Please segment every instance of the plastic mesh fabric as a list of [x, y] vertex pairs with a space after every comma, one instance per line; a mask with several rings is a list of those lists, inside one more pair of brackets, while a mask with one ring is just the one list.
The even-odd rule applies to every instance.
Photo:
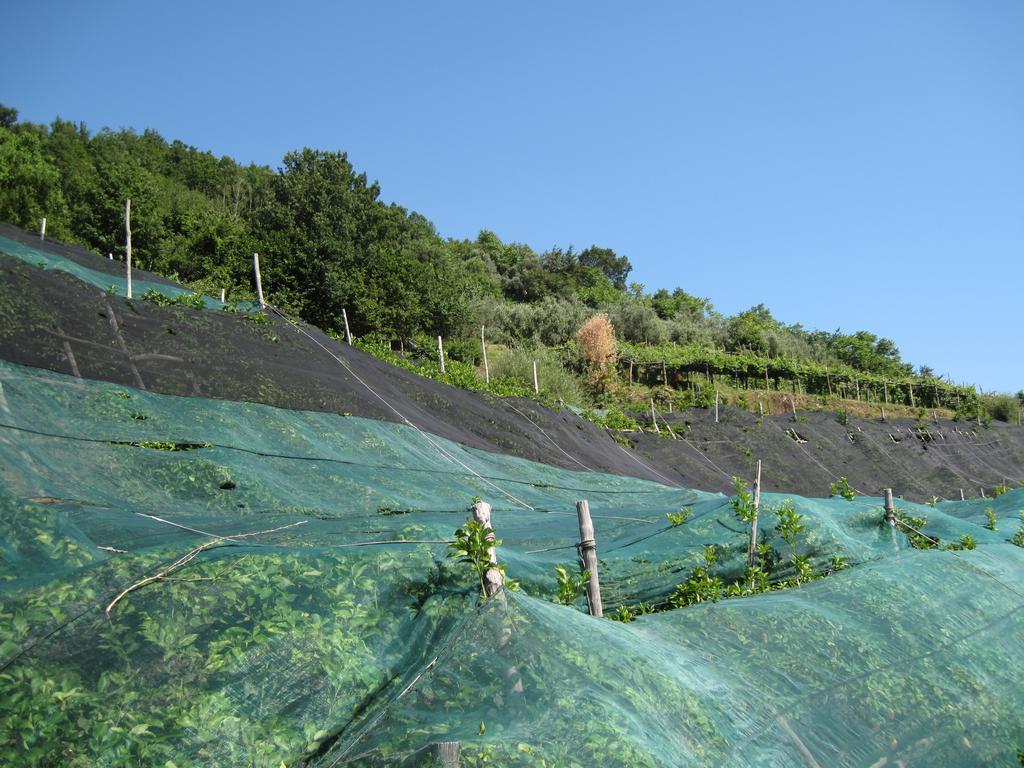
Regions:
[[[94, 269], [56, 252], [43, 241], [37, 247], [0, 235], [0, 252], [12, 256], [36, 267], [67, 272], [83, 282], [118, 296], [127, 296], [127, 279], [122, 270], [121, 274], [112, 274]], [[151, 290], [171, 299], [193, 292], [167, 280], [147, 279], [148, 272], [133, 276], [133, 295], [137, 298]], [[212, 297], [203, 295], [204, 306], [209, 309], [223, 309], [226, 304]], [[231, 306], [244, 311], [255, 309], [253, 302], [234, 302]]]
[[[235, 402], [166, 396], [2, 363], [0, 372], [0, 738], [17, 763], [39, 765], [431, 765], [435, 741], [462, 741], [463, 765], [784, 765], [1008, 765], [1024, 742], [1020, 608], [1024, 606], [1024, 551], [1010, 544], [1024, 490], [994, 498], [998, 530], [986, 530], [984, 510], [969, 504], [897, 505], [945, 543], [971, 533], [979, 548], [965, 552], [913, 551], [904, 535], [883, 525], [880, 499], [790, 499], [808, 526], [799, 546], [817, 571], [841, 555], [854, 567], [798, 588], [642, 616], [630, 625], [593, 619], [576, 606], [553, 605], [555, 564], [575, 568], [576, 499], [588, 498], [595, 519], [605, 605], [664, 602], [713, 543], [722, 555], [715, 572], [730, 581], [743, 573], [747, 536], [725, 497], [602, 473], [573, 472], [469, 448], [399, 424]], [[445, 557], [446, 545], [476, 495], [493, 503], [500, 558], [524, 588], [478, 607], [472, 575]], [[771, 510], [785, 503], [784, 495], [763, 495], [765, 541], [782, 551]], [[189, 563], [126, 594], [107, 616], [104, 610], [120, 592], [192, 553]], [[665, 515], [690, 507], [688, 521], [673, 526]]]

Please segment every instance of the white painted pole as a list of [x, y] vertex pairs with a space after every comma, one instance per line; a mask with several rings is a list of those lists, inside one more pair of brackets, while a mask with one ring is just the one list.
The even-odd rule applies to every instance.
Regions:
[[220, 300], [222, 304], [225, 303], [226, 299], [226, 289], [221, 288], [221, 291], [220, 296]]
[[719, 423], [719, 391], [716, 387], [715, 394], [715, 423]]
[[113, 254], [108, 252], [108, 258], [109, 260], [113, 260]]
[[125, 221], [126, 233], [126, 295], [129, 300], [133, 297], [132, 280], [132, 252], [130, 218], [131, 212], [131, 201], [127, 198], [126, 205]]
[[539, 394], [539, 388], [537, 370], [537, 363], [535, 359], [533, 362], [533, 382], [536, 395]]
[[650, 399], [652, 422], [653, 426], [656, 433], [660, 434], [660, 429], [657, 422], [656, 414], [655, 409], [654, 402], [653, 398]]
[[46, 219], [44, 216], [41, 220], [40, 231], [40, 240], [44, 240], [46, 231]]
[[343, 315], [343, 319], [345, 332], [345, 336], [346, 342], [350, 345], [352, 345], [352, 339], [351, 335], [348, 321], [346, 308], [342, 308]]
[[485, 371], [485, 383], [489, 384], [489, 369], [487, 353], [485, 341], [485, 326], [481, 325], [481, 342], [483, 362]]
[[253, 253], [253, 259], [255, 276], [258, 302], [261, 309], [265, 307], [265, 301], [262, 286], [260, 266], [258, 253]]
[[446, 372], [442, 337], [439, 334], [438, 339], [438, 351], [439, 355], [440, 371], [442, 374]]

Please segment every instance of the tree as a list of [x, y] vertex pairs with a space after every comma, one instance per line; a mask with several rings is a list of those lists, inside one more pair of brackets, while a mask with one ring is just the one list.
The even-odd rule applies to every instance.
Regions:
[[633, 268], [626, 256], [617, 256], [613, 250], [593, 245], [578, 254], [578, 262], [583, 266], [596, 268], [606, 275], [616, 289], [625, 290], [627, 277]]

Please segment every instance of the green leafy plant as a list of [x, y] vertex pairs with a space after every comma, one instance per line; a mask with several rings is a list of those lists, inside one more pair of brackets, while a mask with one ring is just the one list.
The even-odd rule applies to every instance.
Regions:
[[1016, 546], [1024, 548], [1024, 510], [1021, 510], [1020, 517], [1021, 523], [1017, 533], [1009, 540]]
[[449, 544], [449, 558], [456, 558], [458, 562], [467, 564], [479, 582], [482, 597], [486, 598], [486, 588], [485, 575], [489, 569], [495, 568], [504, 576], [505, 565], [491, 563], [489, 549], [500, 546], [501, 541], [495, 538], [493, 529], [473, 519], [455, 531], [455, 541]]
[[805, 532], [804, 516], [796, 511], [791, 501], [787, 499], [775, 512], [777, 519], [776, 530], [789, 547], [791, 552], [790, 563], [794, 571], [794, 578], [797, 585], [810, 579], [811, 571], [809, 557], [799, 555], [798, 548], [800, 536]]
[[582, 594], [584, 588], [589, 581], [589, 573], [584, 571], [573, 573], [563, 566], [555, 566], [558, 588], [554, 602], [564, 605], [573, 605]]
[[985, 509], [986, 517], [986, 523], [985, 527], [993, 531], [997, 531], [997, 516], [992, 506]]
[[1004, 483], [1000, 483], [993, 487], [993, 497], [997, 498], [1013, 489], [1010, 485]]
[[670, 597], [670, 602], [675, 608], [710, 601], [716, 601], [722, 598], [725, 592], [725, 585], [721, 578], [711, 573], [711, 570], [716, 563], [718, 558], [716, 547], [712, 545], [707, 545], [704, 550], [701, 561], [691, 572], [687, 580], [682, 584], [678, 585]]
[[142, 300], [151, 302], [161, 306], [181, 306], [196, 309], [203, 309], [205, 306], [205, 301], [203, 295], [196, 293], [187, 293], [172, 297], [167, 296], [152, 288], [148, 288], [140, 297]]
[[975, 540], [971, 534], [965, 533], [957, 542], [946, 545], [945, 549], [950, 550], [974, 550], [977, 545]]
[[670, 512], [666, 514], [667, 520], [673, 528], [684, 524], [692, 518], [693, 512], [692, 507], [683, 507], [677, 512]]
[[839, 409], [835, 412], [837, 421], [844, 427], [849, 425], [849, 412], [844, 409]]
[[835, 482], [830, 485], [831, 496], [839, 496], [849, 501], [854, 501], [856, 494], [850, 485], [846, 477], [842, 476]]
[[741, 478], [734, 476], [732, 479], [735, 494], [730, 500], [730, 505], [738, 519], [748, 524], [752, 523], [756, 516], [753, 496], [747, 489], [747, 485]]

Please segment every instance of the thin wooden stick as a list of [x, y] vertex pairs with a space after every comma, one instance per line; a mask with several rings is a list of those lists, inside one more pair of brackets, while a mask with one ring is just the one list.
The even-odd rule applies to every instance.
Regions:
[[301, 525], [308, 521], [304, 520], [275, 528], [247, 533], [235, 534], [228, 536], [219, 536], [190, 551], [166, 568], [154, 575], [141, 580], [127, 587], [112, 600], [105, 610], [108, 619], [117, 603], [130, 593], [148, 584], [162, 579], [172, 572], [189, 563], [204, 551], [224, 542], [242, 538], [271, 533]]
[[539, 388], [537, 370], [537, 362], [535, 359], [533, 362], [533, 382], [535, 393], [539, 394]]
[[481, 342], [483, 362], [485, 371], [485, 383], [489, 384], [489, 368], [485, 338], [485, 326], [481, 325]]
[[654, 402], [653, 398], [650, 399], [651, 409], [652, 423], [654, 427], [656, 433], [660, 434], [660, 429], [657, 422], [656, 414], [655, 409]]
[[443, 375], [446, 372], [442, 337], [440, 335], [437, 337], [438, 341], [438, 348], [440, 371]]
[[346, 341], [351, 347], [352, 343], [352, 339], [347, 316], [347, 311], [343, 306], [342, 310]]
[[761, 475], [762, 463], [759, 458], [756, 467], [756, 472], [753, 493], [754, 515], [751, 524], [751, 529], [748, 550], [748, 567], [753, 567], [756, 561], [758, 522], [760, 500], [761, 484]]
[[129, 300], [133, 297], [132, 274], [132, 249], [130, 220], [131, 210], [131, 201], [127, 198], [126, 205], [125, 219], [126, 237], [126, 295]]
[[262, 287], [260, 266], [258, 253], [253, 253], [253, 259], [258, 301], [261, 309], [266, 306]]
[[41, 220], [40, 231], [40, 239], [41, 241], [45, 240], [46, 226], [46, 219], [44, 216]]

